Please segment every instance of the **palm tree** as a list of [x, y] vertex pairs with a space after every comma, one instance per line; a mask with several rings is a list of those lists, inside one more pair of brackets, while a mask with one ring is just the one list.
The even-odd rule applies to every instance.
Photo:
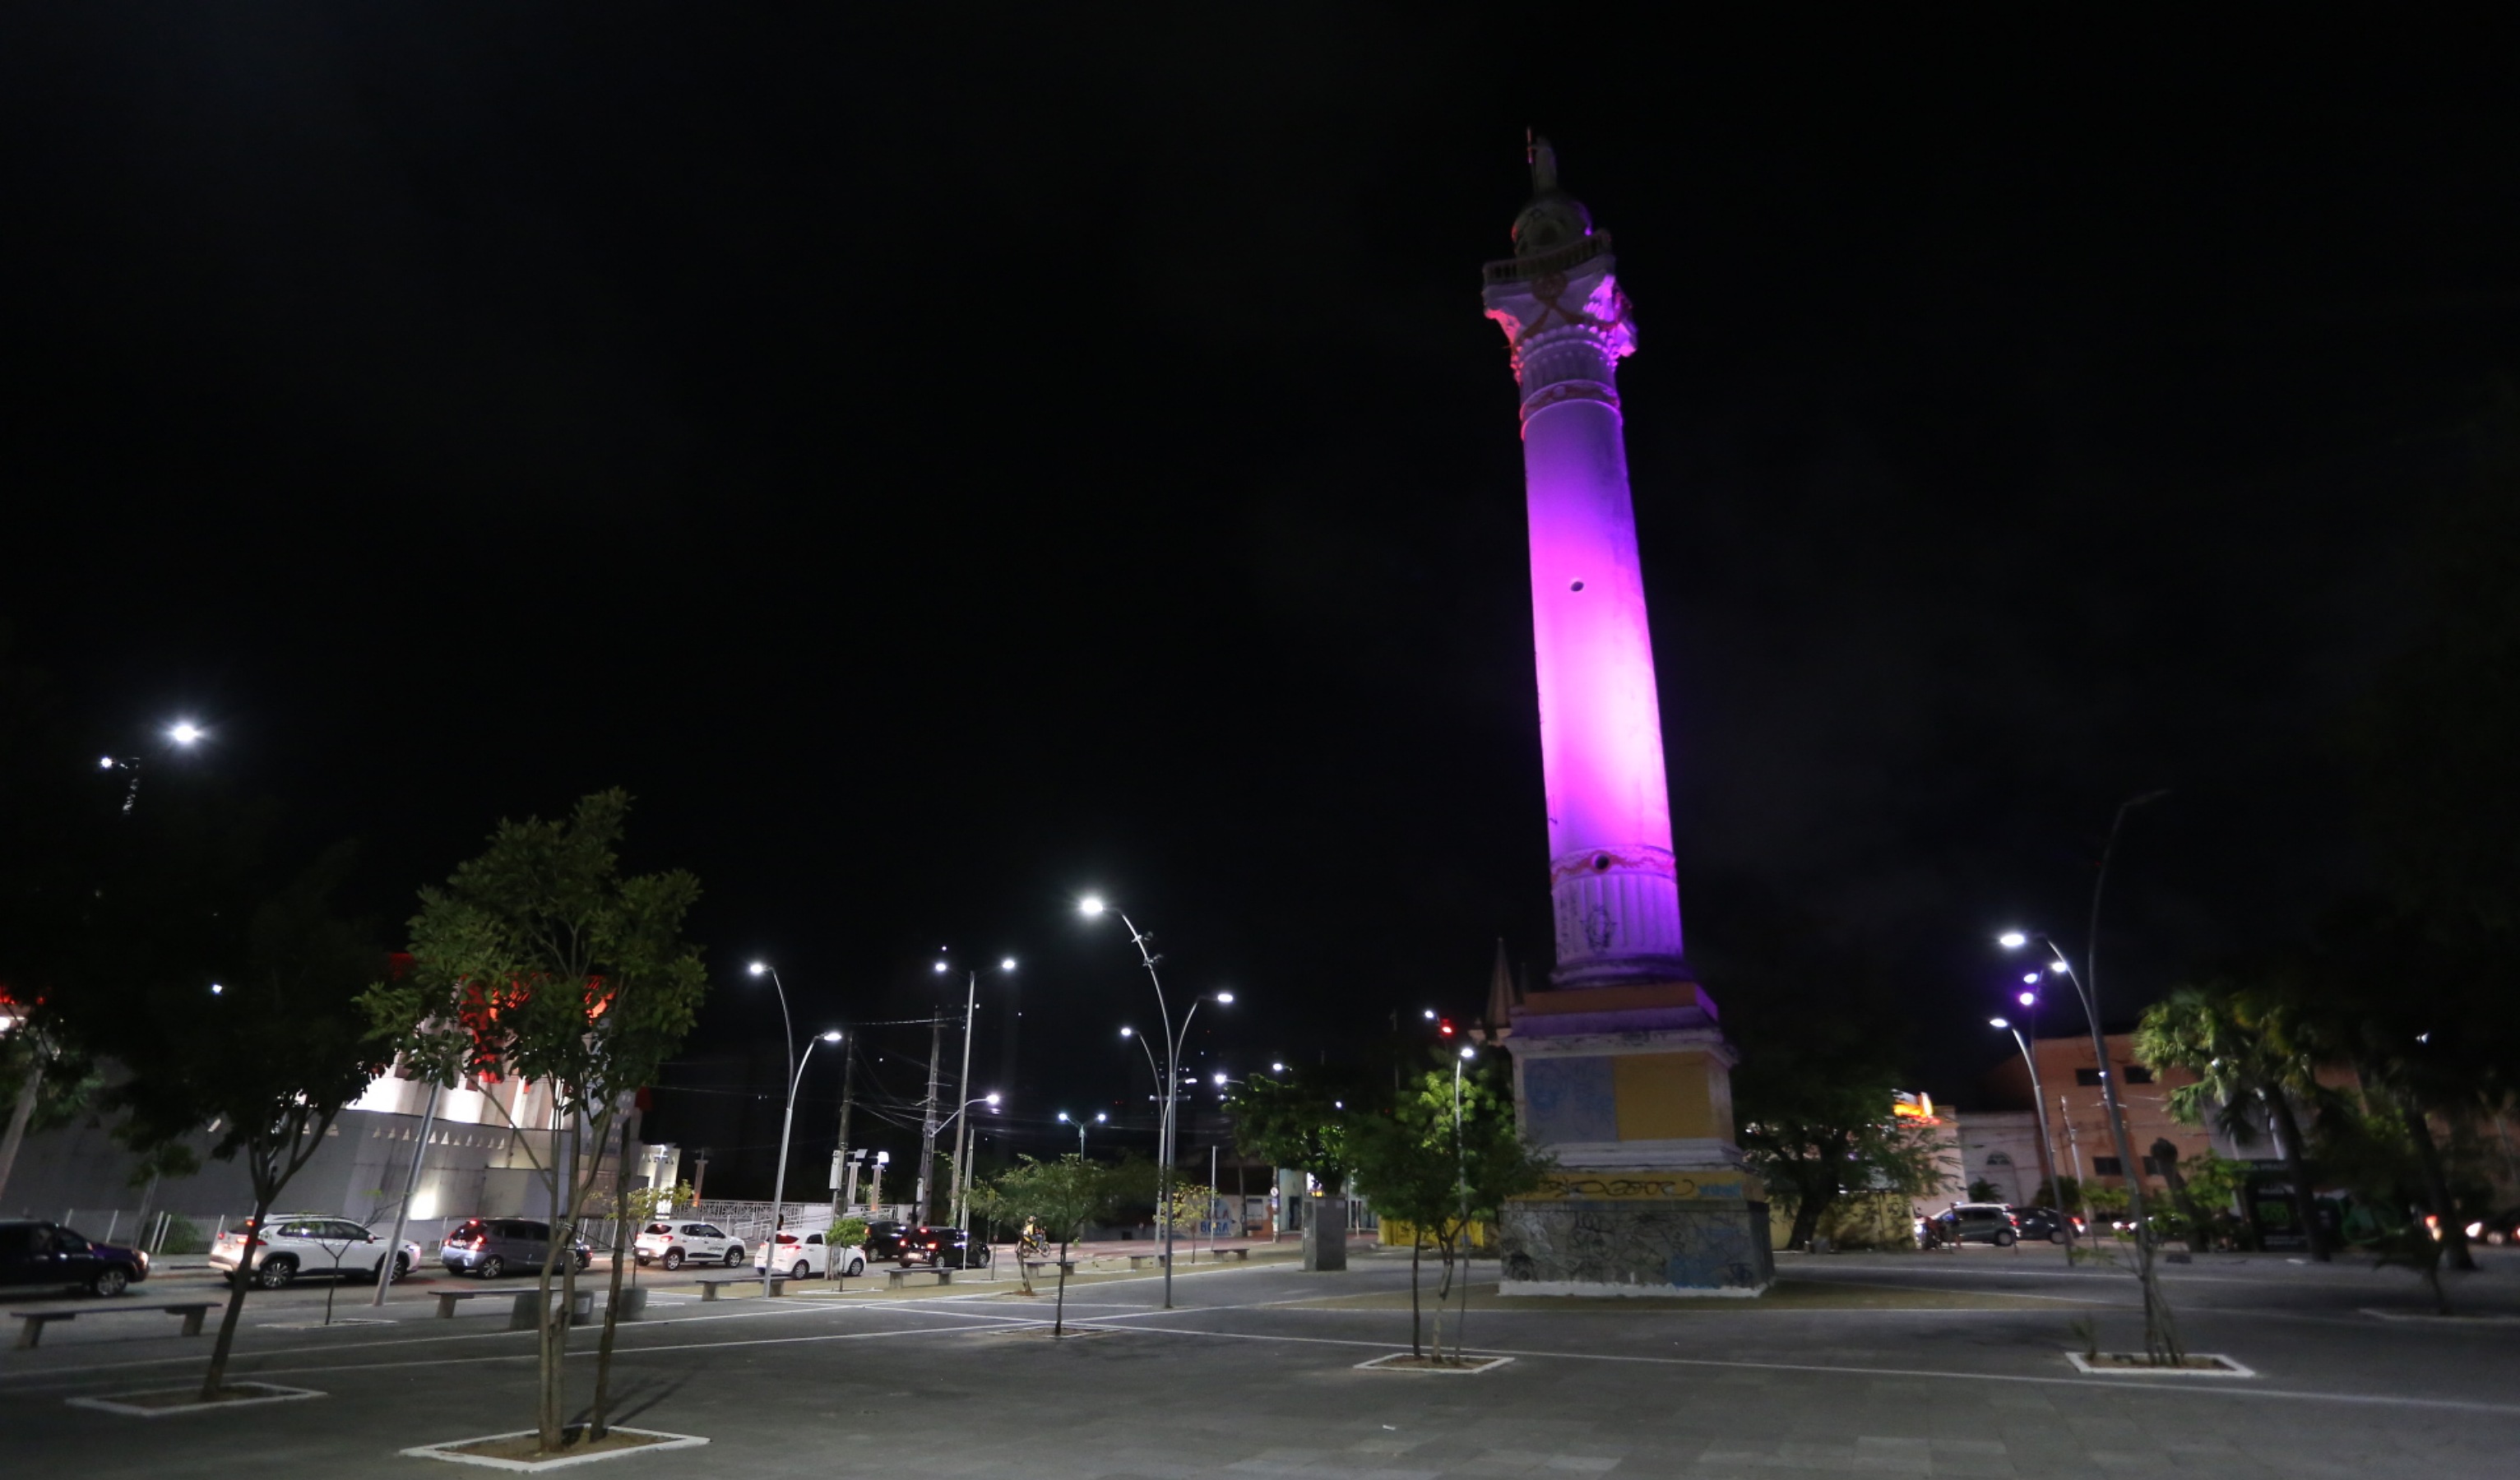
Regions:
[[2324, 1263], [2333, 1257], [2326, 1233], [2317, 1215], [2295, 1099], [2316, 1097], [2315, 1063], [2302, 1048], [2290, 1009], [2270, 995], [2217, 981], [2205, 986], [2185, 986], [2144, 1010], [2134, 1039], [2135, 1052], [2156, 1074], [2175, 1066], [2196, 1075], [2195, 1082], [2172, 1089], [2167, 1099], [2173, 1115], [2184, 1124], [2204, 1125], [2208, 1117], [2237, 1144], [2246, 1145], [2258, 1139], [2262, 1114], [2274, 1131], [2291, 1185], [2297, 1214], [2308, 1233], [2312, 1257]]

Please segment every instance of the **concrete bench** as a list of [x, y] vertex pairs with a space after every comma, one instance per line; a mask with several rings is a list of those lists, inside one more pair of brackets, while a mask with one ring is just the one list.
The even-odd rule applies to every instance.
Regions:
[[437, 1303], [436, 1316], [440, 1319], [452, 1319], [456, 1313], [456, 1307], [459, 1302], [489, 1296], [499, 1292], [484, 1290], [445, 1290], [432, 1292]]
[[922, 1278], [936, 1285], [951, 1285], [954, 1272], [946, 1269], [899, 1268], [887, 1272], [887, 1290], [902, 1290], [913, 1278]]
[[72, 1309], [12, 1311], [8, 1313], [22, 1323], [16, 1348], [22, 1350], [38, 1347], [44, 1327], [52, 1322], [73, 1320], [83, 1314], [146, 1311], [180, 1315], [183, 1319], [180, 1334], [187, 1337], [201, 1335], [205, 1313], [221, 1302], [175, 1301], [160, 1303], [133, 1303], [117, 1302], [112, 1305], [95, 1305]]
[[[750, 1277], [710, 1278], [698, 1281], [701, 1287], [703, 1304], [717, 1299], [722, 1286], [759, 1286], [762, 1282], [762, 1277], [755, 1275]], [[770, 1292], [773, 1297], [781, 1296], [789, 1278], [786, 1276], [771, 1276], [769, 1281]]]
[[1246, 1247], [1212, 1248], [1204, 1252], [1211, 1258], [1218, 1261], [1230, 1260], [1247, 1262], [1250, 1250]]
[[1166, 1258], [1162, 1253], [1152, 1254], [1133, 1254], [1125, 1256], [1131, 1270], [1140, 1270], [1161, 1265]]
[[[508, 1329], [513, 1331], [538, 1329], [540, 1323], [540, 1291], [526, 1290], [515, 1294]], [[593, 1322], [593, 1289], [579, 1289], [569, 1309], [568, 1325], [584, 1325]], [[554, 1305], [558, 1304], [562, 1295], [556, 1289], [553, 1293]]]

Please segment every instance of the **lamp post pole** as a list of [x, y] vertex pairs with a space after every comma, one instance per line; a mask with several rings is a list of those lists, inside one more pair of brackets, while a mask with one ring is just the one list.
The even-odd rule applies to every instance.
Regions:
[[[2044, 1172], [2051, 1192], [2061, 1206], [2063, 1198], [2056, 1190], [2057, 1174], [2054, 1149], [2044, 1099], [2044, 1093], [2034, 1055], [2021, 1030], [2003, 1017], [1990, 1019], [1991, 1025], [2010, 1032], [2022, 1054], [2030, 1078], [2040, 1130], [2040, 1149]], [[2069, 1219], [2062, 1230], [2070, 1245], [2073, 1235]]]
[[[1157, 970], [1158, 958], [1150, 949], [1153, 936], [1140, 930], [1123, 912], [1119, 915], [1140, 954], [1157, 997], [1167, 1047], [1159, 1143], [1159, 1187], [1158, 1211], [1163, 1230], [1164, 1309], [1173, 1309], [1172, 1284], [1173, 1279], [1174, 1223], [1171, 1206], [1177, 1129], [1176, 1109], [1180, 1081], [1179, 1054], [1202, 998], [1192, 1003], [1177, 1030], [1173, 1023]], [[1092, 918], [1104, 912], [1103, 901], [1090, 897], [1080, 903], [1080, 912]], [[1234, 994], [1220, 991], [1214, 998], [1221, 1005], [1231, 1005]]]

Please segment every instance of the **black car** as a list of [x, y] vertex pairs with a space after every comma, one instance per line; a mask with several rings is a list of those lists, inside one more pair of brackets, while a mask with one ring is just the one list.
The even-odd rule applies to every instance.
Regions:
[[2069, 1220], [2057, 1209], [2021, 1207], [2007, 1205], [2006, 1210], [2012, 1218], [2017, 1234], [2022, 1239], [2063, 1243], [2068, 1235]]
[[901, 1257], [907, 1239], [915, 1231], [913, 1226], [897, 1220], [878, 1220], [869, 1223], [862, 1246], [870, 1261], [897, 1260]]
[[2502, 1246], [2520, 1241], [2520, 1207], [2515, 1207], [2471, 1223], [2466, 1230], [2469, 1236], [2492, 1245]]
[[76, 1286], [99, 1296], [114, 1296], [148, 1277], [150, 1261], [145, 1251], [96, 1242], [68, 1228], [37, 1220], [0, 1220], [0, 1286]]
[[903, 1239], [898, 1261], [905, 1268], [922, 1266], [944, 1269], [985, 1268], [991, 1263], [992, 1252], [988, 1243], [960, 1229], [921, 1226], [909, 1231]]

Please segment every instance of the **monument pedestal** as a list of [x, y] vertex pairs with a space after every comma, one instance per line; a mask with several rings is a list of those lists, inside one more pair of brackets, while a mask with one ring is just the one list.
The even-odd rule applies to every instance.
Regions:
[[1347, 1267], [1347, 1202], [1343, 1196], [1318, 1196], [1309, 1199], [1302, 1235], [1302, 1268], [1308, 1272], [1344, 1271]]
[[1508, 1202], [1499, 1223], [1504, 1261], [1503, 1294], [1756, 1296], [1774, 1280], [1766, 1194], [1734, 1145], [1729, 1072], [1735, 1055], [1717, 1025], [1715, 1006], [1693, 982], [1677, 981], [1535, 993], [1510, 1013], [1518, 1117], [1526, 1137], [1557, 1164], [1539, 1190]]

